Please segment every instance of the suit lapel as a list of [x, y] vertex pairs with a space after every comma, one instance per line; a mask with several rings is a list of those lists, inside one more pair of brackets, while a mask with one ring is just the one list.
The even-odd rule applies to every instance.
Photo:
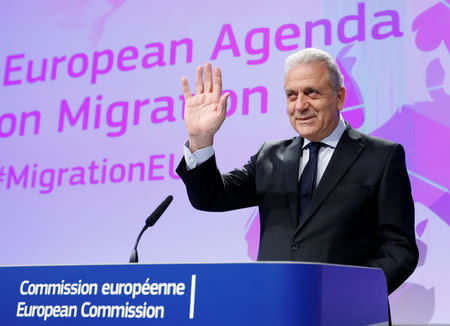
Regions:
[[360, 134], [347, 125], [346, 129], [342, 135], [327, 167], [314, 193], [304, 217], [301, 221], [297, 228], [296, 234], [317, 210], [344, 175], [347, 170], [358, 156], [365, 146], [360, 141]]
[[302, 144], [303, 144], [303, 137], [297, 137], [286, 149], [284, 159], [283, 184], [285, 188], [285, 192], [287, 197], [287, 201], [292, 220], [293, 230], [295, 230], [297, 226], [298, 212], [298, 175]]

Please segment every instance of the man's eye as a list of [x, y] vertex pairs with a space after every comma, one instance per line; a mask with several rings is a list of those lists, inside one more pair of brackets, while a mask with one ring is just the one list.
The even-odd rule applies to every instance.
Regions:
[[307, 95], [314, 98], [318, 96], [319, 95], [318, 91], [314, 90], [312, 90], [308, 92]]

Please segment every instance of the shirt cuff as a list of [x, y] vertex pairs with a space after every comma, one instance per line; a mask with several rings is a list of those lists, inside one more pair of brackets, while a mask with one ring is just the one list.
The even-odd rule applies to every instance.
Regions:
[[189, 150], [189, 141], [186, 141], [183, 148], [184, 150], [184, 156], [186, 163], [186, 168], [187, 170], [191, 170], [200, 165], [206, 161], [214, 155], [214, 152], [213, 145], [203, 148], [198, 150], [193, 153]]

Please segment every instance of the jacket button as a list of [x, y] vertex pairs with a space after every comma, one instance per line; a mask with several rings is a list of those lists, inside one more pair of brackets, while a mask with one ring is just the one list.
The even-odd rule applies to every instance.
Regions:
[[297, 243], [293, 243], [291, 246], [292, 251], [297, 251], [299, 249], [299, 245]]

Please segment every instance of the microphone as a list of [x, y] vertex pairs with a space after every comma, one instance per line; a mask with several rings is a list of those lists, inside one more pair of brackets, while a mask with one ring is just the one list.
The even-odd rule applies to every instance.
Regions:
[[154, 225], [165, 211], [172, 201], [174, 196], [170, 195], [153, 211], [153, 212], [146, 220], [145, 224], [138, 236], [133, 250], [131, 254], [129, 262], [132, 263], [136, 263], [138, 262], [138, 258], [137, 247], [139, 242], [142, 235], [147, 229], [148, 228]]

